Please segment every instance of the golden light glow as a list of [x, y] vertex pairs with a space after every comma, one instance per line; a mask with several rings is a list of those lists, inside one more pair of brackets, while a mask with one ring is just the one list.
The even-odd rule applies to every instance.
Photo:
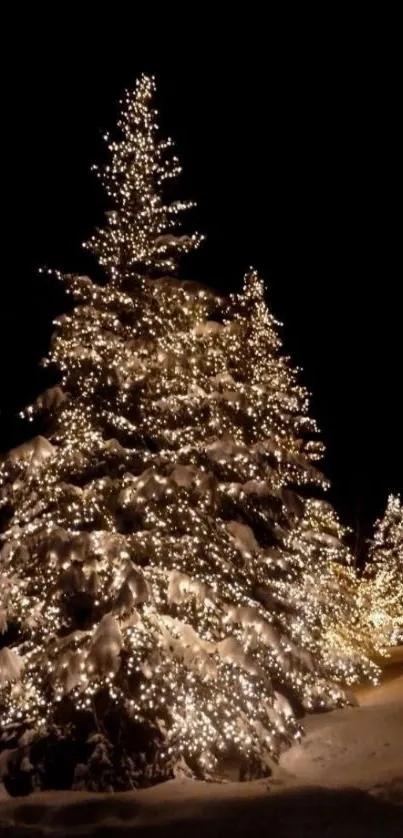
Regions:
[[384, 653], [403, 636], [403, 508], [401, 500], [398, 496], [390, 495], [383, 518], [376, 522], [373, 540], [370, 545], [369, 561], [359, 587], [359, 605], [365, 618], [374, 643]]

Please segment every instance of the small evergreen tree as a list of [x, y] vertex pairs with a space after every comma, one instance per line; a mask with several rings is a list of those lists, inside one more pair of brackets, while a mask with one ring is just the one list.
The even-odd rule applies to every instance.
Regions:
[[292, 527], [279, 534], [280, 549], [272, 558], [280, 563], [286, 558], [287, 573], [274, 576], [272, 585], [283, 602], [294, 603], [294, 613], [290, 618], [290, 632], [296, 637], [299, 628], [301, 635], [299, 641], [301, 645], [307, 644], [307, 631], [313, 643], [312, 651], [329, 678], [341, 683], [352, 684], [368, 679], [377, 684], [379, 671], [377, 666], [372, 662], [375, 652], [370, 633], [366, 624], [365, 615], [361, 612], [358, 594], [358, 582], [351, 555], [345, 541], [346, 533], [340, 523], [332, 506], [324, 500], [312, 497], [303, 500], [303, 514]]
[[374, 536], [369, 548], [369, 561], [360, 584], [360, 601], [362, 610], [365, 615], [375, 643], [385, 650], [403, 636], [403, 506], [399, 496], [391, 494], [388, 498], [384, 516], [375, 523]]
[[270, 581], [271, 601], [277, 595], [283, 625], [301, 648], [309, 649], [317, 663], [324, 680], [317, 682], [316, 700], [328, 694], [330, 681], [352, 684], [366, 678], [377, 681], [379, 670], [372, 660], [374, 650], [365, 621], [360, 612], [357, 596], [358, 584], [351, 555], [345, 541], [346, 531], [341, 525], [333, 508], [323, 497], [329, 484], [317, 465], [324, 452], [316, 424], [309, 416], [309, 399], [307, 391], [298, 382], [297, 371], [281, 351], [279, 324], [270, 313], [264, 299], [264, 284], [254, 270], [245, 279], [243, 294], [233, 296], [228, 310], [234, 313], [239, 332], [237, 340], [231, 336], [231, 365], [250, 391], [253, 406], [241, 423], [242, 433], [251, 425], [255, 439], [264, 440], [258, 444], [270, 453], [270, 473], [273, 491], [278, 493], [286, 523], [284, 527], [270, 510], [270, 500], [266, 498], [264, 516], [272, 521], [270, 560], [264, 571]]

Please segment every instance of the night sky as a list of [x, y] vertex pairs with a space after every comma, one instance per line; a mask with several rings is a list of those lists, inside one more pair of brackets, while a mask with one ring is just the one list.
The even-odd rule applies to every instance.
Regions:
[[401, 136], [399, 124], [401, 92], [395, 50], [354, 39], [296, 51], [287, 38], [273, 49], [234, 52], [230, 58], [213, 60], [206, 45], [202, 60], [153, 59], [151, 49], [143, 61], [134, 47], [107, 56], [104, 42], [48, 46], [34, 42], [24, 53], [25, 70], [23, 87], [14, 74], [7, 88], [7, 152], [2, 165], [11, 182], [2, 195], [7, 214], [4, 244], [6, 254], [1, 283], [1, 325], [0, 448], [4, 451], [30, 434], [13, 415], [49, 384], [49, 376], [37, 365], [47, 350], [53, 316], [66, 309], [66, 300], [56, 282], [36, 275], [41, 265], [96, 275], [92, 260], [79, 246], [101, 219], [107, 204], [89, 167], [103, 156], [102, 131], [114, 128], [118, 97], [141, 71], [156, 73], [162, 130], [173, 137], [185, 171], [176, 192], [199, 203], [190, 223], [207, 235], [206, 245], [183, 265], [182, 276], [199, 279], [223, 291], [237, 290], [249, 265], [257, 267], [267, 283], [269, 305], [284, 325], [285, 350], [303, 370], [301, 377], [312, 393], [312, 409], [328, 451], [323, 467], [333, 484], [331, 496], [346, 523], [359, 527], [361, 540], [369, 533], [373, 517], [382, 513], [388, 492], [402, 490], [402, 439], [401, 244]]

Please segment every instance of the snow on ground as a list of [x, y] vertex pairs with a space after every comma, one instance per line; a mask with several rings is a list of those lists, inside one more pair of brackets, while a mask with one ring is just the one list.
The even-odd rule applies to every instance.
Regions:
[[391, 800], [399, 799], [403, 805], [403, 675], [363, 694], [360, 698], [360, 708], [345, 708], [323, 716], [314, 715], [306, 719], [305, 727], [307, 734], [301, 744], [294, 746], [281, 757], [281, 766], [303, 784], [317, 784], [334, 788], [347, 785], [362, 789]]
[[211, 784], [178, 779], [140, 792], [111, 795], [68, 792], [48, 792], [21, 799], [4, 798], [0, 800], [0, 838], [65, 838], [85, 836], [146, 836], [150, 838], [198, 838], [208, 832], [209, 838], [269, 836], [273, 838], [403, 838], [403, 675], [391, 670], [393, 678], [380, 686], [359, 692], [360, 707], [344, 709], [306, 719], [307, 737], [284, 754], [274, 776], [266, 780], [244, 783]]

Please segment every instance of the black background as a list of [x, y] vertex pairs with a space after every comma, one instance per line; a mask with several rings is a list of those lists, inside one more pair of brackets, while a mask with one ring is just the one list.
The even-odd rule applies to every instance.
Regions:
[[67, 306], [56, 281], [37, 276], [39, 265], [94, 274], [94, 266], [80, 245], [102, 218], [106, 202], [88, 167], [103, 157], [102, 131], [114, 128], [119, 96], [141, 71], [156, 73], [162, 130], [173, 137], [185, 171], [177, 187], [178, 196], [198, 201], [191, 222], [208, 236], [205, 246], [184, 264], [182, 275], [203, 280], [221, 290], [236, 290], [250, 264], [257, 267], [267, 282], [269, 304], [284, 326], [285, 349], [302, 369], [301, 378], [313, 393], [312, 408], [328, 449], [324, 469], [333, 482], [332, 497], [348, 525], [358, 529], [361, 540], [369, 533], [373, 517], [382, 512], [388, 492], [401, 490], [402, 386], [401, 309], [401, 90], [393, 21], [291, 21], [278, 29], [273, 25], [258, 35], [238, 31], [238, 39], [189, 24], [186, 35], [168, 48], [160, 31], [158, 43], [151, 24], [105, 26], [102, 32], [61, 21], [47, 34], [37, 17], [21, 32], [13, 30], [14, 56], [3, 83], [6, 151], [3, 158], [4, 260], [1, 284], [1, 324], [0, 448], [4, 451], [29, 433], [13, 414], [49, 383], [38, 362], [48, 349], [52, 318]]

